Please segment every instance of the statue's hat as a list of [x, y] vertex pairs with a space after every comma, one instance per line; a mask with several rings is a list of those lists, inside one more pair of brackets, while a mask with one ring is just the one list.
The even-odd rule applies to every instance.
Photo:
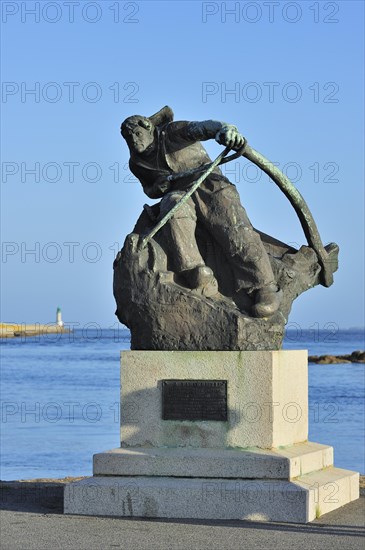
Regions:
[[152, 116], [148, 117], [154, 126], [159, 126], [167, 123], [173, 121], [174, 117], [174, 113], [170, 107], [166, 105], [164, 107], [154, 114]]

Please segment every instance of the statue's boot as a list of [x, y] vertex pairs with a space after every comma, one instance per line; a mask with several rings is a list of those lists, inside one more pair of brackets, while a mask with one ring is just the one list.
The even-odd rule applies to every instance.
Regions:
[[254, 317], [269, 317], [273, 315], [279, 308], [281, 303], [282, 297], [282, 291], [278, 289], [277, 284], [271, 284], [260, 289], [256, 292], [255, 299], [255, 304], [252, 306], [251, 311]]
[[183, 274], [189, 285], [193, 289], [198, 291], [203, 295], [207, 297], [212, 297], [218, 293], [218, 284], [212, 270], [208, 266], [204, 265], [200, 265], [192, 269], [187, 270], [183, 272]]

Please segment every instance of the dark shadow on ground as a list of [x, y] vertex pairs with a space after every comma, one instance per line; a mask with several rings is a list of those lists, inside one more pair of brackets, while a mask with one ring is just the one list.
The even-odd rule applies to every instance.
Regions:
[[5, 510], [24, 512], [49, 514], [50, 513], [63, 513], [63, 504], [64, 486], [71, 481], [76, 481], [84, 478], [65, 478], [67, 479], [55, 480], [9, 481], [0, 481], [0, 509]]

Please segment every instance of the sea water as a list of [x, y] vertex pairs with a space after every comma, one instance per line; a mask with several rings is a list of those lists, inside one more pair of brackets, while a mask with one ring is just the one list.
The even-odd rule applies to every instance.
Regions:
[[[92, 475], [92, 454], [119, 447], [120, 351], [130, 349], [130, 335], [128, 330], [94, 329], [90, 328], [67, 334], [51, 334], [39, 337], [6, 339], [1, 341], [1, 467], [0, 476], [2, 480]], [[325, 365], [309, 364], [309, 440], [334, 446], [335, 466], [365, 472], [364, 459], [364, 364], [345, 364]], [[310, 354], [343, 354], [365, 348], [363, 330], [340, 330], [333, 325], [321, 330], [316, 326], [304, 331], [292, 324], [286, 334], [284, 349], [308, 349]]]

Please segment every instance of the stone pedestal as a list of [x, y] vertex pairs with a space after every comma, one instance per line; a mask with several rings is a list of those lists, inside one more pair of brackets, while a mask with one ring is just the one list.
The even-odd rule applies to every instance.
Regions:
[[[93, 477], [67, 486], [65, 490], [65, 514], [212, 519], [247, 519], [290, 522], [308, 522], [359, 497], [359, 474], [333, 467], [333, 449], [329, 446], [308, 442], [308, 404], [307, 353], [303, 351], [188, 352], [128, 351], [121, 354], [121, 448], [94, 455]], [[163, 419], [163, 386], [172, 381], [191, 381], [191, 385], [204, 385], [204, 381], [212, 381], [225, 387], [224, 399], [219, 405], [227, 415], [221, 420], [207, 420], [215, 406], [214, 399], [199, 404], [201, 419], [183, 419], [190, 414], [189, 406], [195, 407], [188, 392], [184, 392], [185, 408], [180, 419]]]

